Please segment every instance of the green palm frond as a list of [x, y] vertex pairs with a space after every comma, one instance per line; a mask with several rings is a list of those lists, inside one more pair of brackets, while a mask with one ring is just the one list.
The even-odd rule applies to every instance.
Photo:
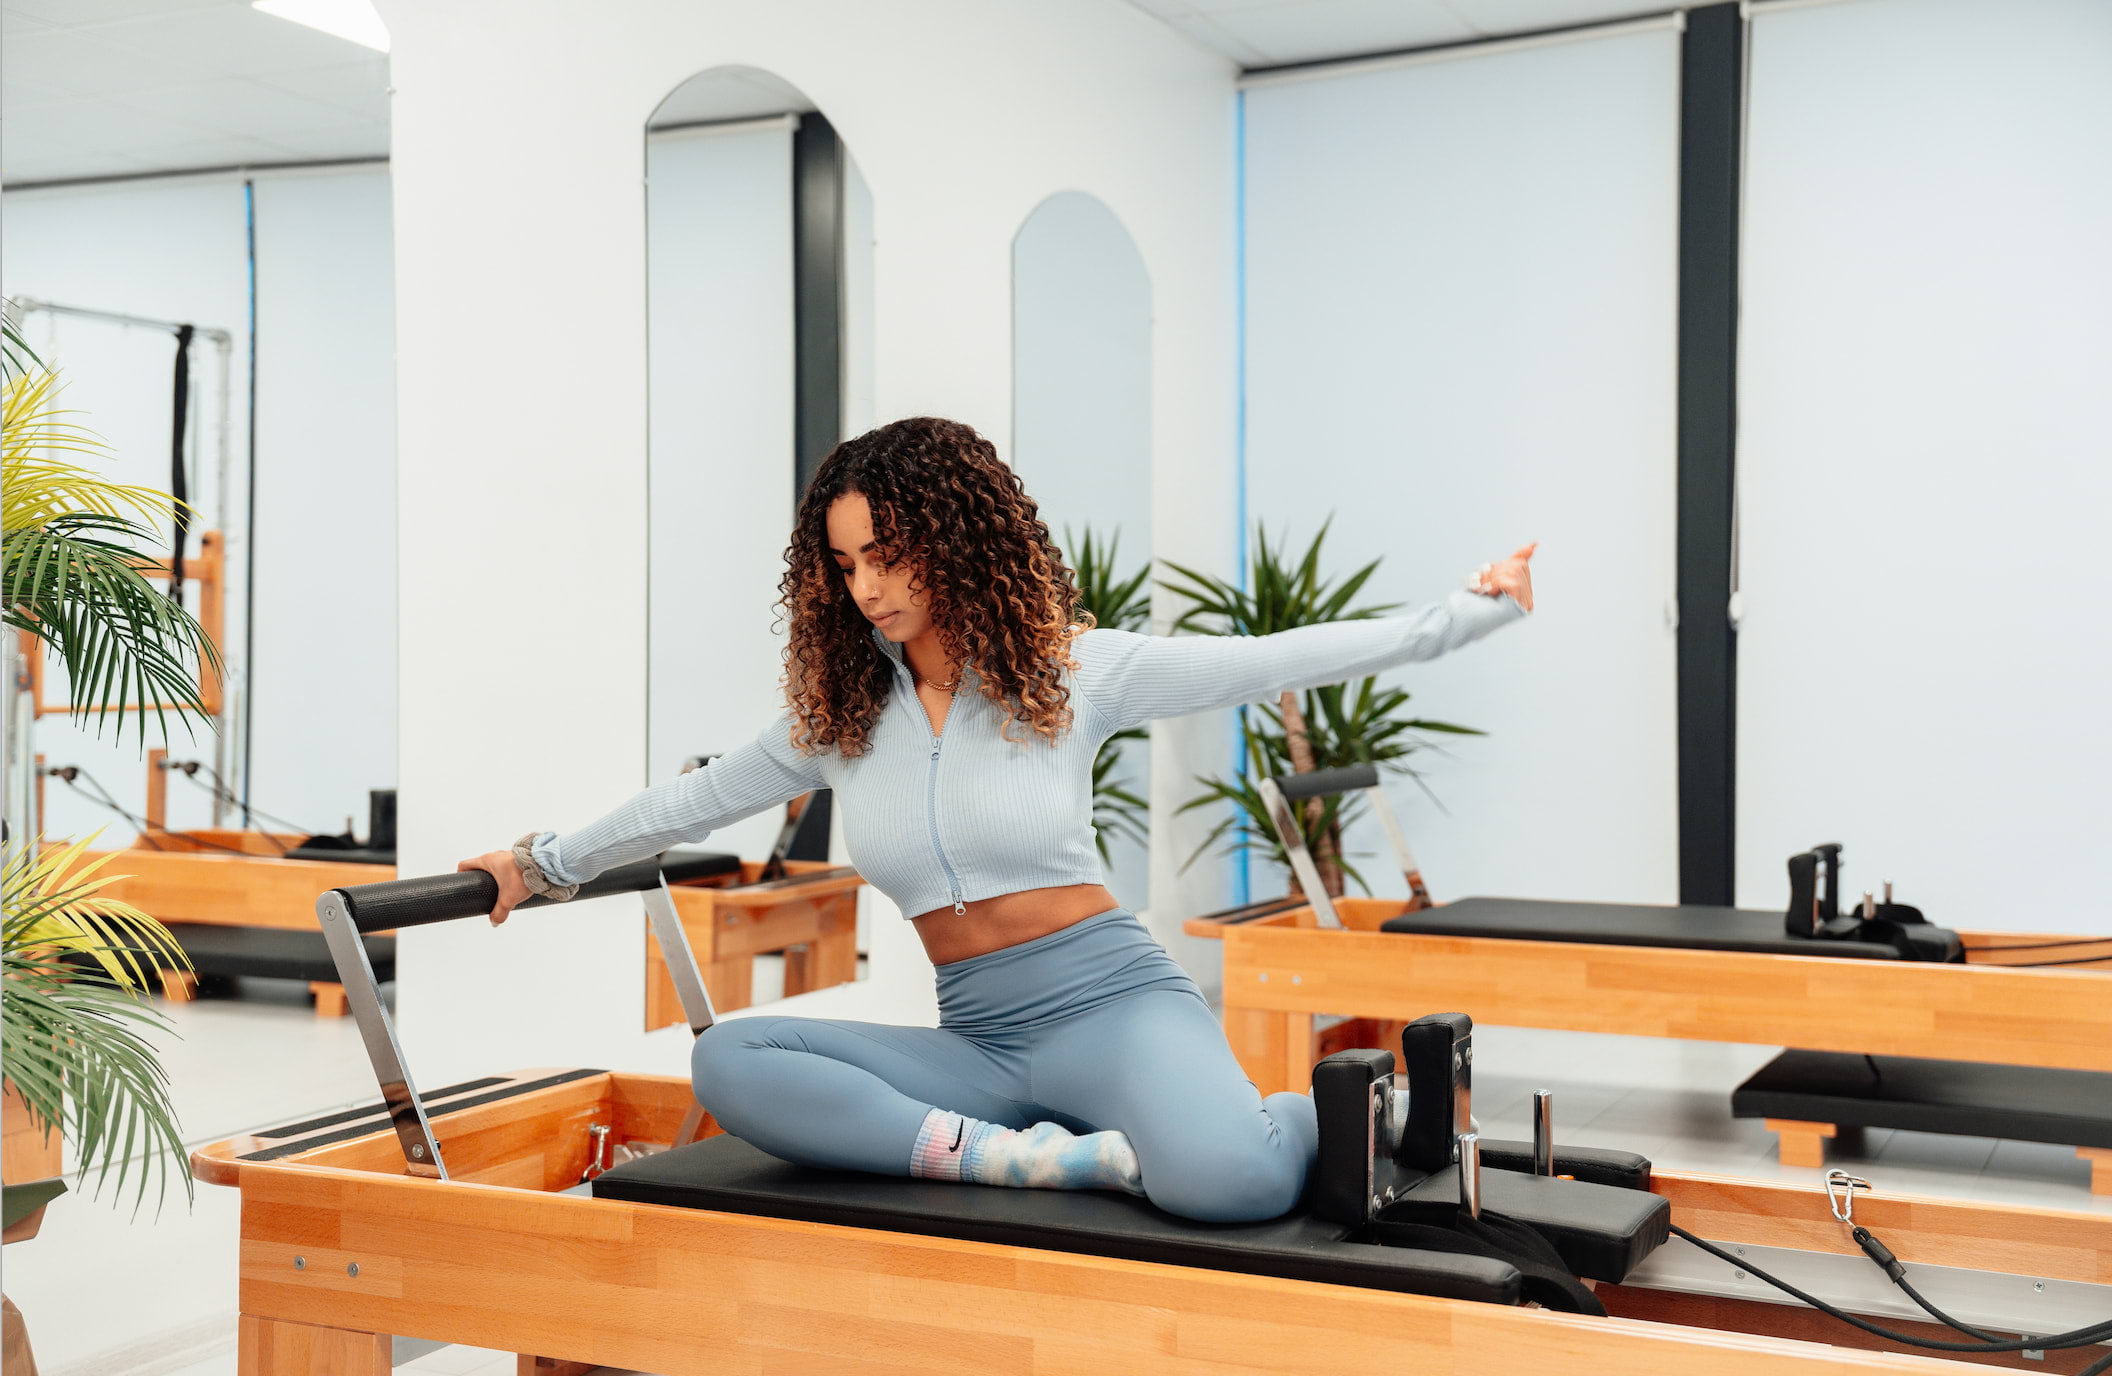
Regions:
[[[1259, 636], [1311, 625], [1384, 616], [1401, 603], [1354, 605], [1381, 564], [1376, 559], [1338, 580], [1323, 576], [1322, 564], [1330, 517], [1301, 555], [1290, 555], [1287, 543], [1270, 544], [1265, 525], [1258, 525], [1247, 587], [1166, 561], [1176, 576], [1160, 585], [1189, 604], [1176, 622], [1176, 631]], [[1367, 763], [1421, 781], [1407, 760], [1418, 751], [1433, 748], [1423, 733], [1482, 735], [1474, 728], [1402, 715], [1411, 694], [1369, 678], [1304, 691], [1299, 698], [1315, 770]], [[1295, 772], [1280, 707], [1264, 702], [1241, 710], [1246, 773], [1232, 779], [1198, 776], [1202, 791], [1178, 810], [1221, 807], [1225, 813], [1183, 865], [1184, 870], [1205, 854], [1259, 854], [1281, 866], [1288, 863], [1258, 790], [1259, 779]], [[1316, 819], [1296, 808], [1309, 848], [1317, 852], [1360, 814], [1359, 799], [1328, 798]], [[1343, 873], [1369, 892], [1361, 876], [1343, 855]]]
[[[99, 437], [63, 418], [72, 414], [58, 407], [56, 373], [41, 371], [9, 377], [0, 405], [0, 588], [4, 588], [4, 623], [40, 637], [63, 660], [72, 686], [73, 720], [101, 731], [114, 711], [121, 740], [129, 707], [173, 702], [180, 717], [212, 720], [197, 708], [199, 664], [216, 677], [222, 669], [217, 649], [191, 614], [141, 573], [142, 551], [160, 542], [153, 523], [172, 518], [179, 503], [155, 489], [107, 482], [94, 469], [51, 456], [68, 452], [102, 458], [108, 451]], [[154, 714], [162, 739], [168, 739], [167, 710], [157, 705]]]
[[154, 488], [111, 483], [91, 467], [49, 457], [54, 454], [76, 454], [100, 460], [109, 458], [109, 447], [99, 435], [67, 418], [79, 414], [56, 404], [61, 386], [56, 372], [42, 371], [11, 376], [0, 391], [0, 460], [5, 460], [6, 490], [0, 505], [0, 530], [10, 533], [39, 525], [63, 514], [85, 511], [118, 518], [134, 511], [151, 524], [170, 520], [180, 504], [171, 496]]
[[[147, 981], [143, 963], [181, 968], [190, 964], [166, 928], [132, 906], [98, 894], [114, 877], [96, 875], [104, 861], [78, 864], [91, 839], [64, 846], [30, 846], [9, 856], [0, 878], [6, 913], [0, 968], [7, 995], [0, 1003], [0, 1054], [6, 1080], [18, 1090], [33, 1121], [71, 1142], [79, 1175], [99, 1193], [107, 1184], [120, 1194], [137, 1169], [136, 1204], [144, 1200], [150, 1180], [164, 1197], [172, 1171], [192, 1191], [167, 1079], [146, 1033], [169, 1030], [166, 1018], [138, 997]], [[87, 954], [99, 968], [85, 968], [65, 957]]]
[[218, 650], [197, 620], [138, 571], [139, 556], [128, 542], [149, 533], [122, 517], [86, 512], [59, 516], [35, 527], [8, 532], [0, 543], [0, 589], [5, 589], [4, 623], [39, 636], [63, 659], [72, 688], [74, 720], [84, 723], [92, 717], [98, 733], [113, 713], [119, 717], [117, 737], [123, 739], [127, 705], [150, 704], [164, 740], [168, 736], [166, 703], [182, 718], [218, 725], [197, 706], [199, 661], [216, 677], [222, 668]]
[[[1065, 527], [1064, 548], [1072, 564], [1079, 591], [1077, 611], [1100, 627], [1140, 632], [1149, 625], [1149, 564], [1126, 576], [1118, 572], [1119, 533], [1102, 539], [1089, 527], [1080, 535]], [[1117, 837], [1149, 846], [1149, 801], [1115, 781], [1115, 771], [1126, 742], [1149, 740], [1148, 730], [1132, 728], [1117, 732], [1102, 743], [1094, 761], [1092, 775], [1093, 819], [1098, 850], [1103, 863], [1110, 861], [1110, 840]]]
[[1149, 845], [1149, 805], [1146, 799], [1115, 782], [1114, 773], [1124, 742], [1148, 740], [1148, 732], [1140, 728], [1129, 728], [1115, 733], [1103, 742], [1095, 758], [1092, 773], [1093, 823], [1096, 829], [1096, 842], [1103, 863], [1110, 860], [1110, 836], [1118, 836], [1141, 845]]
[[1064, 547], [1071, 560], [1079, 591], [1078, 610], [1091, 615], [1096, 626], [1141, 632], [1149, 622], [1148, 565], [1125, 577], [1117, 573], [1119, 533], [1102, 540], [1089, 528], [1077, 537], [1066, 526]]
[[1321, 577], [1321, 561], [1331, 517], [1297, 561], [1287, 559], [1282, 548], [1269, 545], [1265, 524], [1259, 526], [1247, 588], [1165, 560], [1178, 577], [1160, 584], [1191, 604], [1175, 623], [1175, 632], [1192, 631], [1230, 635], [1258, 636], [1325, 622], [1372, 618], [1399, 608], [1398, 602], [1354, 608], [1350, 606], [1382, 562], [1376, 559], [1337, 583]]
[[42, 365], [42, 361], [20, 331], [12, 308], [14, 303], [8, 300], [0, 310], [0, 379], [10, 378]]

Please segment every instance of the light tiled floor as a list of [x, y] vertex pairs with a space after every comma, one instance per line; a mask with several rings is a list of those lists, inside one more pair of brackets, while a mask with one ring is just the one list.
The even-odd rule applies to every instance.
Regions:
[[[157, 1219], [70, 1195], [56, 1204], [39, 1239], [5, 1249], [6, 1290], [24, 1312], [46, 1376], [233, 1376], [236, 1301], [234, 1267], [239, 1201], [233, 1190], [201, 1186], [192, 1210], [176, 1198]], [[1729, 1117], [1729, 1089], [1774, 1055], [1774, 1049], [1484, 1027], [1476, 1028], [1475, 1110], [1488, 1137], [1524, 1138], [1533, 1089], [1553, 1090], [1556, 1141], [1636, 1150], [1664, 1167], [1820, 1185], [1823, 1171], [1780, 1166], [1772, 1137], [1758, 1122]], [[373, 1084], [350, 1020], [317, 1020], [291, 986], [262, 986], [242, 1002], [210, 1000], [171, 1010], [182, 1039], [169, 1045], [168, 1060], [187, 1137], [196, 1143], [374, 1098]], [[2112, 1198], [2089, 1195], [2087, 1168], [2068, 1147], [1873, 1130], [1835, 1143], [1829, 1159], [1870, 1179], [1878, 1190], [2112, 1213]], [[408, 1344], [398, 1369], [436, 1376], [513, 1376], [514, 1356], [485, 1350]], [[131, 1296], [116, 1312], [92, 1296]], [[776, 971], [758, 971], [758, 995], [766, 994]]]

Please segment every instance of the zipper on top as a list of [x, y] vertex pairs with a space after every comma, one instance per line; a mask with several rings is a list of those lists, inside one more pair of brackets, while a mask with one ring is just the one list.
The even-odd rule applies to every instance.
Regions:
[[[946, 876], [955, 914], [964, 915], [965, 909], [958, 878], [945, 853], [939, 837], [936, 809], [937, 774], [942, 744], [940, 733], [933, 729], [930, 740], [927, 786], [927, 816], [929, 832], [934, 852]], [[916, 695], [914, 681], [911, 677], [909, 689], [923, 715], [928, 729], [932, 727], [929, 711]], [[907, 670], [897, 665], [903, 677], [910, 678]]]

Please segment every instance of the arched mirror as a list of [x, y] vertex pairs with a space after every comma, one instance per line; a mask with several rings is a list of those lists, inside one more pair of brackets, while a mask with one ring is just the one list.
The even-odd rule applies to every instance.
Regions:
[[[1104, 203], [1085, 193], [1063, 192], [1042, 201], [1019, 230], [1013, 244], [1014, 338], [1014, 429], [1011, 461], [1080, 579], [1083, 603], [1100, 625], [1141, 631], [1148, 629], [1152, 554], [1151, 427], [1152, 289], [1142, 256], [1125, 228]], [[1149, 899], [1148, 833], [1149, 732], [1139, 729], [1110, 742], [1095, 770], [1095, 812], [1110, 888], [1122, 904], [1141, 912]]]
[[[782, 633], [774, 612], [797, 493], [805, 477], [839, 439], [871, 425], [871, 198], [852, 158], [825, 115], [794, 86], [760, 69], [722, 66], [691, 77], [667, 96], [646, 126], [650, 391], [650, 624], [647, 782], [661, 780], [747, 742], [782, 708]], [[804, 880], [842, 867], [826, 792], [715, 832], [704, 846], [741, 864], [718, 881], [679, 889], [676, 898], [719, 1011], [847, 982], [864, 971], [856, 876]], [[648, 950], [648, 1029], [681, 1018], [656, 945]]]

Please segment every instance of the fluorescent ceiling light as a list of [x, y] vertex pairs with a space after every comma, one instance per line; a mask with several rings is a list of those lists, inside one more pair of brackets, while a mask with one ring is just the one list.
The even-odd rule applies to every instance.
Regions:
[[386, 29], [369, 0], [251, 0], [254, 9], [333, 35], [384, 53], [389, 50], [389, 37]]

